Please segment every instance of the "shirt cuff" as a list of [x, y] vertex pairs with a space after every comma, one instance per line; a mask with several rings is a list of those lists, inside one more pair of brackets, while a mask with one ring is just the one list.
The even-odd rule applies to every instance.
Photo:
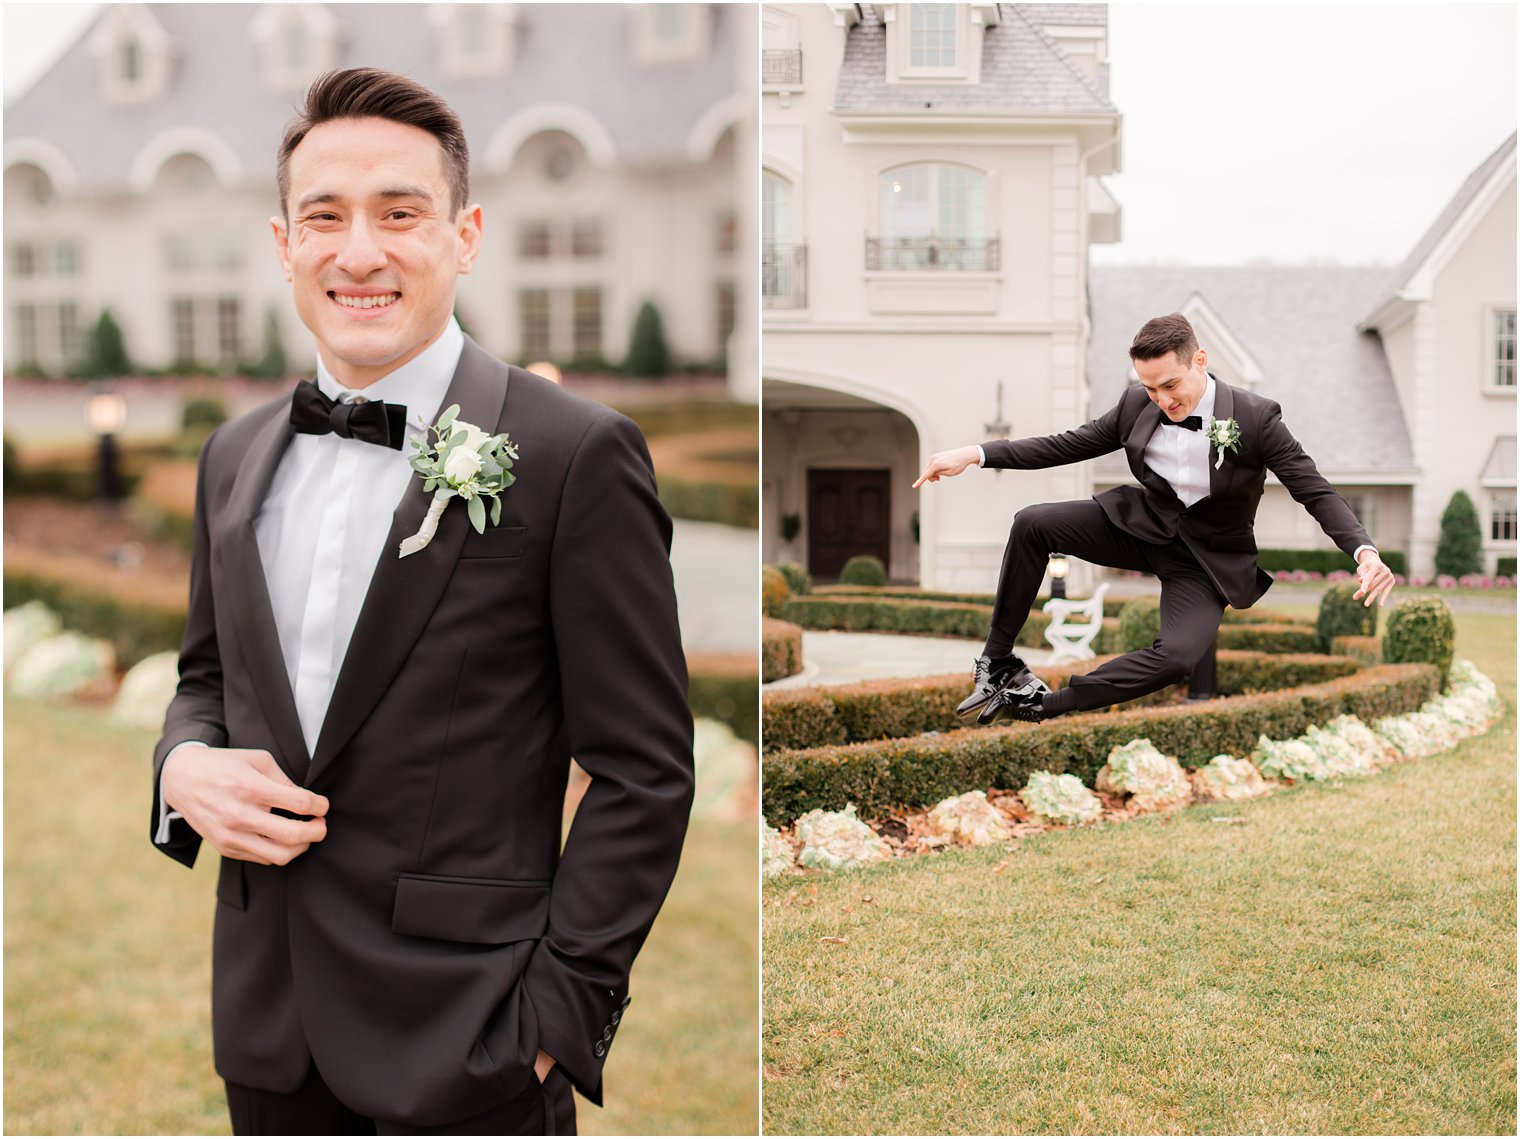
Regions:
[[1364, 544], [1357, 547], [1353, 554], [1353, 561], [1359, 562], [1359, 555], [1364, 550], [1370, 549], [1377, 553], [1376, 547], [1369, 544]]
[[[160, 776], [159, 797], [159, 827], [154, 837], [154, 844], [163, 845], [171, 842], [171, 823], [184, 818], [179, 812], [170, 810], [165, 800]], [[204, 741], [190, 740], [176, 745], [165, 756], [165, 765], [174, 753], [185, 747], [209, 747]]]
[[985, 452], [982, 445], [976, 445], [978, 453], [978, 467], [985, 467]]

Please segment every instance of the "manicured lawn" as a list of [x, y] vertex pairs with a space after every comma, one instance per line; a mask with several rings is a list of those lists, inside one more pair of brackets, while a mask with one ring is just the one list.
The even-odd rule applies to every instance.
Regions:
[[1500, 726], [1448, 754], [1362, 779], [1299, 787], [1251, 803], [1196, 807], [1115, 826], [1050, 833], [1019, 844], [903, 860], [866, 870], [780, 879], [764, 888], [764, 1127], [773, 1134], [1096, 1133], [1513, 1133], [1515, 1128], [1515, 618], [1458, 614], [1458, 650], [1497, 682], [1510, 708]]
[[[227, 1134], [228, 1124], [221, 1082], [212, 1071], [209, 1020], [209, 952], [217, 856], [208, 850], [192, 873], [149, 848], [147, 787], [152, 734], [111, 726], [100, 712], [7, 698], [5, 710], [5, 1128], [11, 1134]], [[636, 966], [630, 988], [635, 1000], [605, 1074], [606, 1110], [580, 1103], [581, 1132], [588, 1134], [752, 1134], [757, 1116], [755, 831], [752, 824], [695, 822], [671, 896]]]

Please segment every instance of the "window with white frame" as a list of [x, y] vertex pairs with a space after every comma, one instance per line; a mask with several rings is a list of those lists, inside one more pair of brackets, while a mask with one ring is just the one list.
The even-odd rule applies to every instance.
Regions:
[[14, 358], [18, 367], [26, 369], [36, 368], [39, 364], [39, 347], [37, 305], [30, 303], [19, 303], [14, 306], [12, 311], [15, 320], [16, 336], [14, 343], [16, 347]]
[[908, 66], [913, 69], [954, 69], [957, 65], [957, 22], [956, 5], [949, 3], [910, 3], [905, 6], [908, 26]]
[[867, 267], [873, 269], [984, 270], [996, 268], [996, 245], [987, 235], [985, 200], [987, 178], [980, 172], [948, 164], [919, 164], [888, 170], [879, 180], [879, 237], [867, 248]]
[[794, 279], [794, 270], [800, 270], [800, 247], [793, 242], [790, 211], [791, 187], [789, 181], [766, 169], [763, 173], [761, 214], [762, 248], [761, 262], [763, 303], [769, 307], [791, 307], [800, 298], [793, 288], [801, 282]]
[[1512, 308], [1500, 309], [1490, 309], [1490, 324], [1488, 342], [1487, 386], [1492, 389], [1509, 392], [1516, 391], [1516, 310]]
[[1490, 541], [1515, 541], [1517, 537], [1517, 496], [1514, 490], [1490, 492]]
[[541, 360], [547, 357], [550, 351], [550, 323], [549, 292], [545, 287], [523, 288], [519, 292], [520, 322], [520, 353], [524, 360], [529, 362]]
[[602, 350], [603, 321], [602, 316], [602, 291], [600, 287], [575, 287], [572, 292], [573, 348], [576, 357], [600, 356]]

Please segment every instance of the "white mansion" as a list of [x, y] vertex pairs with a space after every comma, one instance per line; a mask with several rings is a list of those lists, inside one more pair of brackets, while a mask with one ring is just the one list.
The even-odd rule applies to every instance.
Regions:
[[46, 74], [5, 110], [5, 359], [8, 369], [65, 370], [79, 358], [85, 331], [109, 307], [137, 364], [156, 369], [187, 361], [222, 370], [258, 357], [271, 318], [293, 363], [307, 367], [314, 355], [275, 259], [268, 220], [278, 209], [274, 177], [277, 144], [306, 84], [328, 68], [367, 65], [405, 72], [434, 89], [460, 113], [472, 148], [472, 197], [485, 207], [485, 246], [473, 274], [460, 282], [459, 313], [484, 346], [510, 361], [622, 359], [637, 310], [646, 298], [658, 305], [671, 349], [680, 362], [729, 361], [732, 390], [754, 400], [758, 287], [750, 251], [757, 245], [755, 8], [718, 4], [112, 4]]
[[[1486, 566], [1515, 551], [1515, 141], [1512, 136], [1477, 169], [1399, 269], [1089, 267], [1090, 245], [1121, 240], [1120, 211], [1101, 179], [1120, 168], [1119, 113], [1108, 97], [1107, 7], [1102, 5], [973, 3], [787, 4], [762, 7], [763, 558], [798, 561], [827, 578], [853, 553], [881, 556], [893, 578], [939, 589], [991, 590], [1013, 512], [1028, 503], [1084, 497], [1129, 477], [1121, 456], [1054, 470], [973, 474], [914, 493], [910, 485], [930, 452], [999, 435], [1017, 437], [1067, 430], [1106, 410], [1132, 378], [1126, 348], [1147, 317], [1179, 309], [1193, 318], [1216, 375], [1279, 400], [1289, 425], [1385, 549], [1405, 552], [1412, 573], [1430, 575], [1441, 510], [1458, 488], [1474, 498], [1486, 533]], [[1312, 520], [1271, 477], [1256, 523], [1263, 548], [1332, 548]]]

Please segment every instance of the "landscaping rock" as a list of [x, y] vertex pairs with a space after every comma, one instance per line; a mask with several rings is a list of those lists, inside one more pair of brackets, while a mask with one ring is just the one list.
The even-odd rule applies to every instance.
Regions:
[[1020, 795], [1025, 804], [1038, 818], [1057, 823], [1078, 824], [1093, 821], [1102, 814], [1102, 805], [1095, 795], [1072, 774], [1055, 775], [1049, 772], [1042, 771], [1033, 773]]
[[76, 632], [66, 631], [35, 644], [17, 659], [8, 676], [9, 690], [16, 695], [63, 699], [80, 695], [108, 692], [114, 680], [114, 654], [109, 642], [90, 638]]
[[851, 802], [843, 812], [810, 811], [797, 820], [796, 832], [803, 845], [799, 860], [803, 866], [833, 870], [858, 866], [890, 857], [889, 845], [857, 817], [855, 805]]
[[145, 658], [132, 667], [123, 678], [111, 710], [111, 717], [119, 723], [151, 730], [162, 728], [168, 706], [178, 686], [177, 652], [164, 651]]
[[943, 800], [928, 812], [925, 822], [931, 837], [970, 846], [981, 846], [1006, 841], [1011, 835], [1011, 828], [1007, 820], [988, 800], [985, 792], [977, 790]]
[[3, 617], [3, 657], [4, 669], [8, 672], [12, 666], [27, 650], [44, 640], [57, 635], [62, 629], [61, 618], [42, 601], [33, 600], [5, 611]]
[[1201, 797], [1213, 800], [1234, 800], [1252, 798], [1268, 792], [1270, 788], [1255, 765], [1247, 759], [1221, 754], [1212, 758], [1209, 763], [1197, 769], [1194, 774], [1195, 789]]
[[1135, 807], [1146, 811], [1170, 808], [1187, 804], [1192, 798], [1192, 787], [1186, 773], [1174, 757], [1163, 755], [1148, 739], [1142, 738], [1111, 750], [1107, 763], [1100, 770], [1095, 782], [1097, 790], [1130, 796]]

